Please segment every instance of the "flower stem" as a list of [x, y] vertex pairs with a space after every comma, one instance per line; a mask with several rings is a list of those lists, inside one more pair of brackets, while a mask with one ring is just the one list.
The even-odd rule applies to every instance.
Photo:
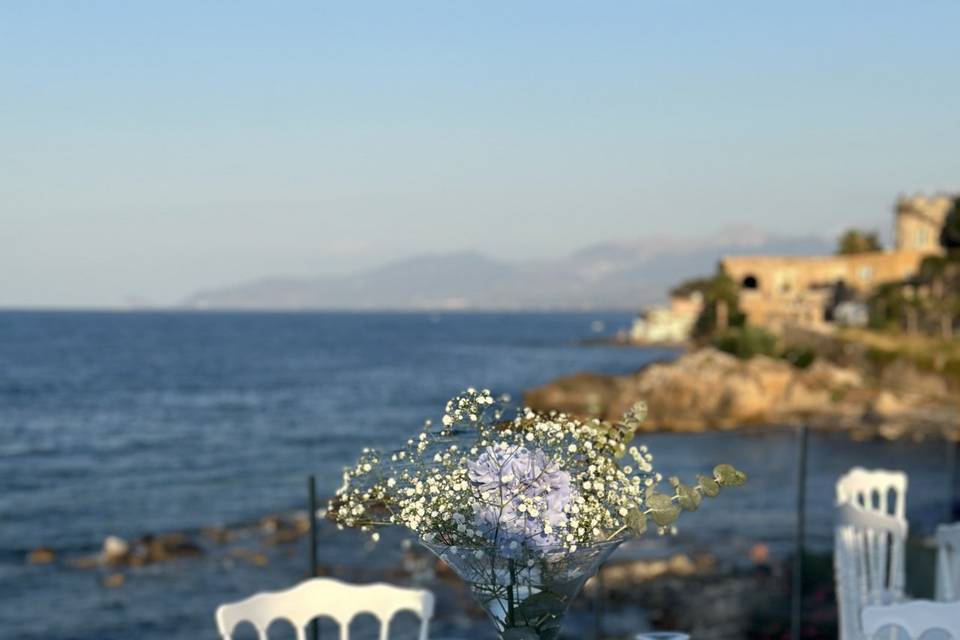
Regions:
[[623, 526], [611, 534], [607, 538], [608, 541], [611, 540], [624, 531], [628, 528], [627, 526]]

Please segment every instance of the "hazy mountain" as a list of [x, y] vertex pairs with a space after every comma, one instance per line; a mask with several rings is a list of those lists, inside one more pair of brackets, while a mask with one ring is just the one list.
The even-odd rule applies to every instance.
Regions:
[[508, 309], [632, 309], [664, 299], [669, 288], [687, 278], [714, 273], [718, 260], [725, 255], [796, 255], [829, 253], [834, 244], [825, 238], [780, 236], [745, 227], [726, 229], [710, 236], [686, 238], [664, 236], [590, 246], [558, 260], [524, 263], [503, 263], [472, 252], [421, 256], [394, 262], [375, 269], [346, 276], [306, 278], [277, 277], [196, 293], [185, 300], [186, 307], [202, 309]]

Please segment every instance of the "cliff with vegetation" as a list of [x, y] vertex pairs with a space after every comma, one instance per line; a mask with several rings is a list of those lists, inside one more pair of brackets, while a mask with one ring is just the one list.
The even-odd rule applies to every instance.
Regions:
[[[692, 351], [673, 362], [654, 365], [625, 377], [577, 373], [526, 393], [526, 404], [541, 410], [556, 409], [580, 415], [614, 419], [639, 399], [648, 402], [650, 414], [645, 426], [653, 430], [688, 431], [799, 423], [847, 432], [854, 437], [925, 437], [937, 435], [955, 438], [960, 426], [960, 344], [956, 328], [960, 319], [960, 198], [935, 198], [936, 215], [930, 218], [926, 199], [901, 200], [897, 212], [897, 251], [882, 253], [875, 234], [853, 230], [841, 237], [837, 258], [744, 257], [724, 259], [716, 276], [690, 280], [672, 289], [673, 298], [697, 297], [701, 310], [691, 329]], [[864, 280], [851, 289], [837, 276], [851, 273]], [[789, 273], [776, 270], [788, 263]]]
[[525, 403], [536, 409], [554, 409], [582, 416], [614, 418], [640, 399], [648, 404], [649, 416], [643, 427], [652, 431], [691, 432], [734, 429], [742, 427], [804, 423], [816, 428], [843, 431], [855, 438], [883, 438], [943, 436], [954, 437], [959, 418], [948, 378], [922, 369], [902, 358], [879, 365], [831, 362], [827, 357], [817, 357], [802, 367], [783, 359], [762, 355], [742, 359], [710, 346], [685, 354], [673, 362], [654, 364], [634, 374], [613, 376], [585, 373], [565, 377], [525, 393]]

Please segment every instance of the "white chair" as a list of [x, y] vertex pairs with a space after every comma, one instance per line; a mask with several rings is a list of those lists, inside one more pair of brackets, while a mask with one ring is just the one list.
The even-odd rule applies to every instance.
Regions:
[[[860, 505], [864, 510], [890, 515], [906, 522], [906, 498], [908, 479], [906, 474], [898, 471], [880, 470], [868, 470], [861, 467], [855, 467], [839, 479], [836, 485], [836, 504], [852, 503]], [[893, 496], [893, 505], [888, 499]]]
[[863, 612], [863, 627], [868, 638], [875, 636], [881, 629], [888, 628], [892, 631], [898, 628], [903, 630], [913, 639], [918, 639], [929, 631], [939, 630], [949, 633], [954, 640], [960, 640], [960, 603], [954, 602], [946, 603], [918, 600], [912, 602], [887, 606], [873, 606], [865, 608]]
[[904, 600], [905, 568], [905, 543], [908, 532], [905, 510], [907, 479], [904, 473], [881, 471], [869, 471], [856, 467], [839, 480], [836, 487], [837, 497], [834, 560], [841, 640], [863, 640], [866, 636], [862, 627], [861, 614], [865, 606], [890, 604]]
[[272, 621], [284, 618], [296, 628], [297, 640], [306, 640], [306, 629], [310, 622], [319, 616], [331, 617], [339, 626], [340, 640], [348, 640], [350, 621], [361, 613], [373, 614], [380, 622], [380, 640], [387, 640], [391, 618], [399, 612], [406, 610], [419, 615], [421, 619], [419, 640], [427, 640], [429, 621], [433, 617], [434, 597], [429, 591], [403, 588], [381, 583], [366, 585], [353, 585], [331, 579], [313, 578], [285, 591], [260, 593], [241, 601], [220, 606], [216, 612], [217, 628], [223, 640], [230, 640], [237, 625], [242, 622], [249, 622], [256, 628], [260, 640], [268, 640], [268, 629]]
[[960, 523], [941, 525], [936, 530], [937, 554], [936, 585], [935, 594], [936, 600], [943, 602], [960, 600]]

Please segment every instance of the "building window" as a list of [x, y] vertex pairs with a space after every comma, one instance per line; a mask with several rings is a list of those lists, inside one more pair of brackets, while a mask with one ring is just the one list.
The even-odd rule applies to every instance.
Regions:
[[864, 282], [869, 282], [873, 279], [874, 271], [872, 267], [868, 266], [861, 266], [858, 271], [859, 279]]
[[742, 287], [746, 289], [757, 289], [759, 285], [756, 277], [752, 275], [747, 275], [742, 282]]

